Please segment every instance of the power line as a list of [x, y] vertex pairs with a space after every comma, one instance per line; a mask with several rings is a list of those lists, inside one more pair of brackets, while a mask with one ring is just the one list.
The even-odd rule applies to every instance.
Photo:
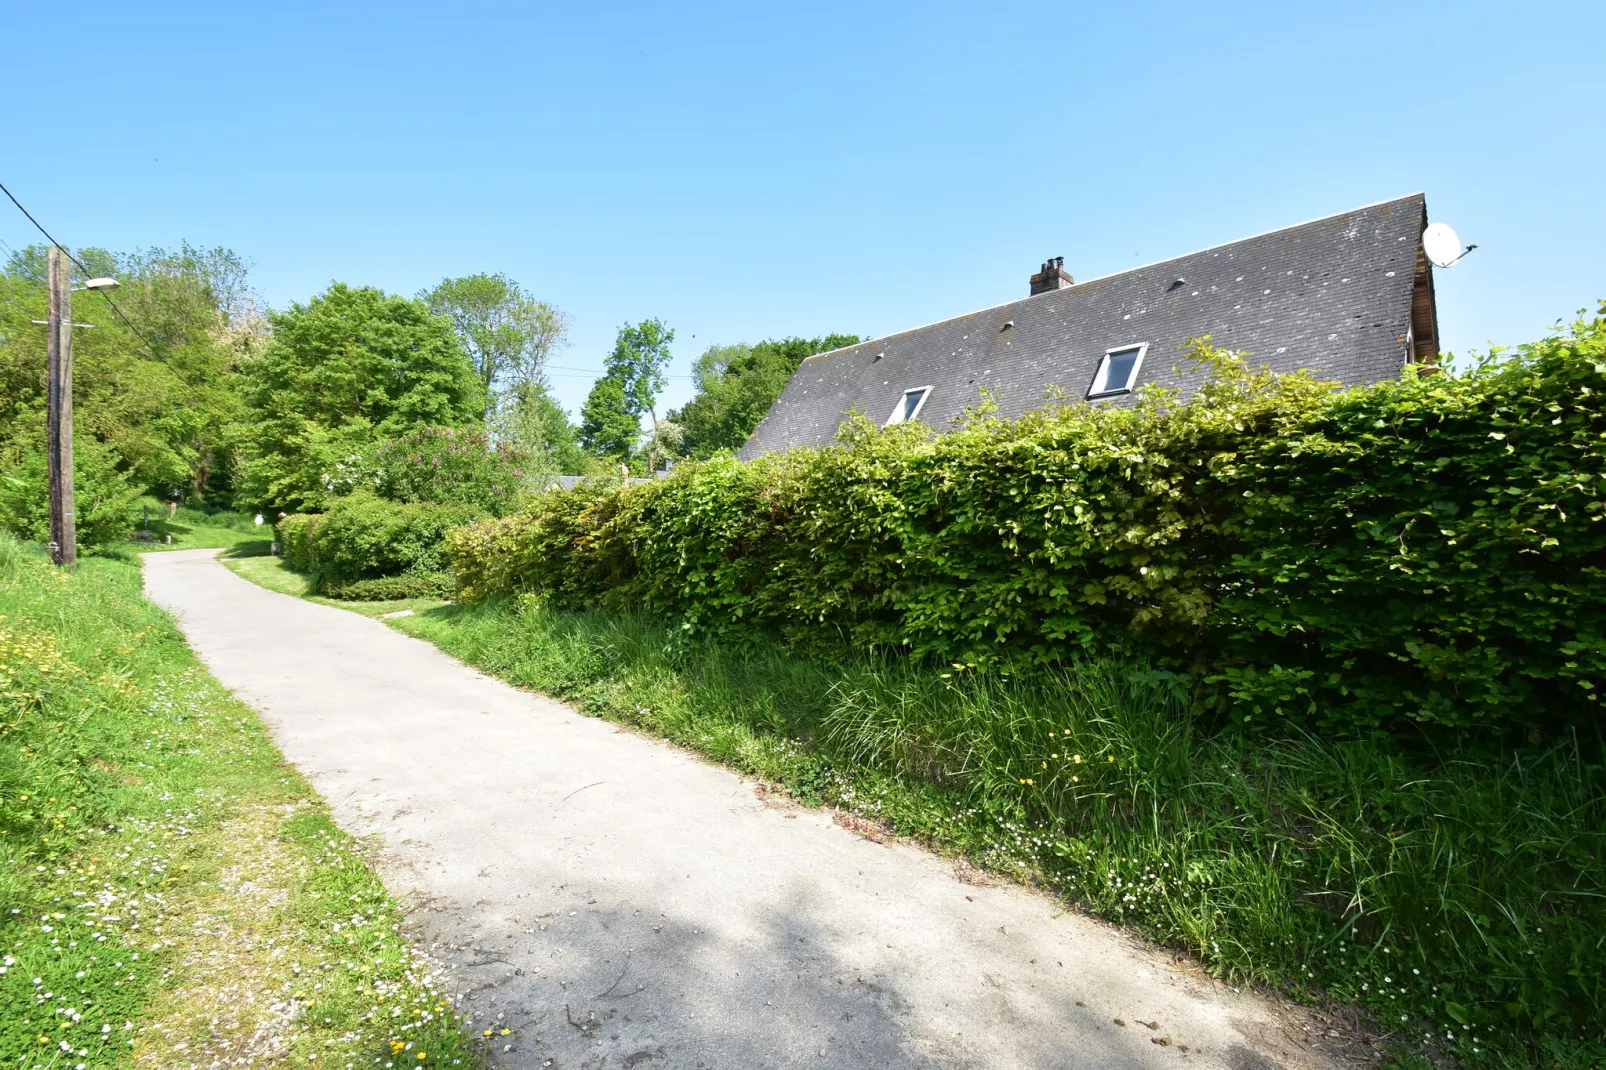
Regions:
[[[1, 182], [0, 189], [22, 213], [55, 247], [59, 248], [89, 277], [94, 273], [64, 245], [56, 239], [47, 231]], [[96, 290], [118, 318], [145, 345], [148, 355], [153, 359], [159, 360], [154, 351], [156, 347], [132, 323], [123, 313], [107, 293]]]
[[54, 238], [28, 211], [4, 185], [0, 182], [0, 189], [33, 225], [54, 245], [59, 248], [83, 270], [89, 274], [89, 269], [61, 243]]

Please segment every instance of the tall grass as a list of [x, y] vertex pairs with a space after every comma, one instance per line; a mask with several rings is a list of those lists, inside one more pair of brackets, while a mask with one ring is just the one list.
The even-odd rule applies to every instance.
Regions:
[[1385, 1032], [1480, 1063], [1594, 1065], [1606, 1057], [1606, 780], [1600, 739], [1571, 739], [1543, 748], [1515, 748], [1465, 735], [1331, 742], [1293, 730], [1280, 739], [1200, 732], [1188, 715], [1175, 678], [1140, 665], [1098, 664], [1026, 680], [863, 657], [807, 659], [778, 646], [729, 647], [692, 641], [654, 621], [630, 615], [570, 613], [504, 603], [436, 609], [396, 623], [487, 670], [692, 747], [757, 776], [786, 784], [803, 799], [846, 807], [1003, 872], [1040, 882], [1093, 911], [1186, 949], [1221, 978], [1284, 986], [1296, 995], [1359, 1002]]

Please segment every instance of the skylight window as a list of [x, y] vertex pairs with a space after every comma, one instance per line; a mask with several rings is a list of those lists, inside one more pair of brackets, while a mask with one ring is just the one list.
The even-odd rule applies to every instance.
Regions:
[[1147, 347], [1145, 343], [1108, 350], [1101, 363], [1087, 395], [1089, 399], [1130, 393], [1134, 386]]
[[884, 426], [889, 426], [913, 420], [917, 417], [930, 393], [931, 386], [909, 389], [904, 392]]

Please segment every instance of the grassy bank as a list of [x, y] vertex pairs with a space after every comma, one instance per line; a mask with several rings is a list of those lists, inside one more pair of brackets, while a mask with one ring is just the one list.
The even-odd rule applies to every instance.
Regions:
[[221, 1058], [307, 1066], [469, 1065], [472, 1046], [401, 931], [402, 916], [350, 840], [334, 828], [315, 792], [283, 762], [257, 717], [204, 671], [167, 615], [142, 598], [137, 561], [88, 557], [74, 575], [50, 568], [37, 548], [0, 537], [0, 972], [0, 1065], [17, 1067], [206, 1066]]
[[148, 495], [139, 502], [142, 517], [140, 526], [151, 538], [133, 540], [133, 547], [149, 551], [218, 548], [234, 554], [268, 554], [273, 536], [272, 528], [266, 522], [260, 527], [255, 524], [254, 516], [237, 512], [181, 505], [169, 516], [168, 504]]
[[488, 671], [669, 739], [787, 788], [805, 801], [839, 806], [1002, 872], [1052, 888], [1085, 908], [1194, 953], [1213, 974], [1364, 1007], [1406, 1060], [1436, 1052], [1474, 1065], [1594, 1066], [1606, 1058], [1601, 1007], [1606, 1004], [1606, 783], [1598, 739], [1508, 750], [1464, 737], [1331, 743], [1313, 738], [1265, 739], [1197, 735], [1165, 676], [1113, 665], [1029, 683], [856, 659], [833, 665], [775, 646], [726, 647], [693, 642], [653, 621], [624, 615], [565, 613], [503, 604], [429, 609], [393, 623]]

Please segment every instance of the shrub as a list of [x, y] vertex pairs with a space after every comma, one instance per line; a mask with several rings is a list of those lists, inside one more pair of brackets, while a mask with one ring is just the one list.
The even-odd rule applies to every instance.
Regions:
[[[140, 492], [118, 468], [119, 458], [112, 448], [85, 436], [74, 440], [74, 481], [77, 542], [82, 549], [95, 549], [127, 538], [135, 528], [134, 506]], [[8, 446], [0, 446], [0, 527], [22, 538], [46, 543], [50, 539], [47, 459], [41, 444], [16, 440]]]
[[1474, 370], [1336, 392], [1305, 375], [1277, 376], [1200, 345], [1193, 353], [1213, 374], [1192, 398], [1150, 388], [1128, 407], [1058, 404], [1010, 421], [979, 407], [955, 432], [933, 440], [915, 424], [878, 431], [860, 418], [833, 445], [741, 463], [728, 459], [681, 466], [671, 478], [621, 489], [592, 484], [542, 495], [520, 515], [454, 533], [448, 545], [464, 598], [531, 591], [561, 608], [636, 608], [676, 619], [684, 631], [729, 636], [774, 632], [800, 643], [875, 645], [951, 662], [1031, 671], [1093, 655], [1139, 656], [1200, 682], [1199, 704], [1252, 719], [1291, 715], [1352, 732], [1398, 721], [1543, 726], [1585, 722], [1598, 714], [1595, 681], [1606, 676], [1606, 528], [1601, 528], [1606, 382], [1606, 317]]
[[356, 580], [324, 587], [322, 593], [328, 597], [356, 601], [387, 601], [417, 598], [449, 599], [454, 595], [456, 584], [455, 577], [449, 572], [409, 572], [398, 575]]
[[281, 554], [287, 566], [295, 571], [311, 573], [315, 567], [312, 546], [312, 533], [322, 514], [293, 514], [280, 519], [275, 528], [277, 538], [281, 546]]
[[365, 491], [387, 500], [399, 502], [430, 502], [471, 505], [493, 515], [504, 515], [514, 507], [524, 478], [525, 453], [493, 440], [481, 429], [430, 426], [381, 442], [366, 455], [356, 454], [334, 466], [334, 470], [323, 478], [326, 490], [339, 496]]
[[337, 499], [325, 514], [301, 514], [281, 519], [278, 529], [286, 563], [294, 570], [311, 573], [319, 590], [328, 593], [353, 581], [404, 574], [436, 574], [446, 571], [448, 563], [443, 541], [447, 529], [483, 518], [485, 512], [469, 505], [388, 502], [364, 493]]

